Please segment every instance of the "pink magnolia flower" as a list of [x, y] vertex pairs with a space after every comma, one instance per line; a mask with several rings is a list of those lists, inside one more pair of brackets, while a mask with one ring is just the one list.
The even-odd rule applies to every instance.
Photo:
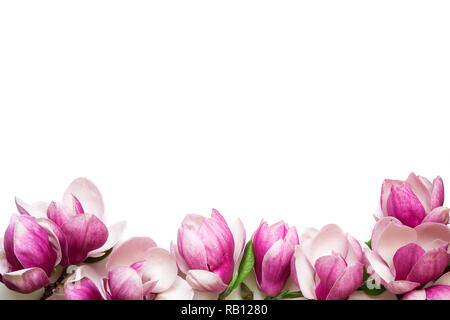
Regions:
[[54, 268], [61, 260], [61, 250], [60, 243], [58, 239], [61, 235], [57, 226], [47, 219], [43, 218], [36, 218], [25, 215], [13, 215], [6, 231], [1, 245], [0, 256], [0, 281], [4, 283], [9, 289], [22, 293], [31, 293], [49, 284], [49, 278]]
[[444, 189], [443, 180], [439, 177], [435, 178], [432, 183], [425, 178], [411, 173], [406, 181], [392, 180], [385, 180], [382, 187], [381, 197], [380, 201], [381, 207], [381, 212], [380, 216], [384, 217], [389, 216], [397, 218], [402, 223], [410, 227], [414, 227], [425, 222], [435, 222], [445, 224], [449, 223], [449, 209], [443, 207], [444, 199]]
[[199, 215], [187, 215], [178, 231], [177, 245], [172, 243], [171, 250], [176, 258], [178, 266], [181, 272], [185, 274], [187, 282], [196, 290], [203, 292], [220, 293], [224, 291], [232, 279], [235, 271], [239, 265], [240, 260], [245, 244], [245, 230], [239, 218], [234, 224], [230, 230], [227, 223], [217, 210], [213, 209], [210, 219]]
[[253, 236], [253, 249], [255, 257], [255, 263], [254, 268], [258, 286], [267, 296], [276, 296], [283, 288], [290, 274], [290, 264], [292, 256], [294, 253], [295, 246], [299, 244], [298, 234], [295, 227], [290, 227], [285, 223], [281, 221], [269, 227], [267, 223], [262, 221], [259, 227]]
[[71, 300], [160, 300], [191, 299], [194, 294], [192, 288], [181, 278], [177, 274], [178, 270], [175, 259], [167, 250], [158, 247], [152, 239], [144, 237], [135, 237], [126, 241], [115, 249], [108, 259], [106, 266], [106, 277], [101, 276], [89, 266], [83, 265], [65, 282], [64, 291], [66, 299]]
[[424, 289], [414, 290], [406, 294], [402, 298], [402, 300], [450, 300], [450, 272], [447, 272], [438, 279], [430, 286]]
[[402, 225], [400, 221], [391, 217], [386, 217], [379, 220], [374, 227], [372, 234], [371, 243], [372, 250], [365, 248], [366, 263], [368, 271], [376, 281], [384, 285], [387, 290], [395, 294], [404, 294], [417, 288], [422, 287], [442, 274], [450, 261], [450, 256], [447, 251], [449, 246], [450, 238], [450, 229], [446, 226], [442, 224], [429, 222], [420, 224], [414, 228]]
[[75, 265], [82, 263], [88, 257], [95, 257], [100, 256], [106, 251], [113, 247], [119, 240], [126, 226], [126, 222], [119, 222], [113, 225], [108, 229], [105, 224], [105, 216], [103, 199], [97, 187], [89, 180], [85, 178], [78, 178], [72, 182], [66, 190], [64, 194], [62, 203], [51, 202], [43, 212], [45, 206], [41, 204], [30, 206], [16, 198], [16, 204], [19, 211], [22, 215], [27, 216], [33, 214], [39, 216], [46, 216], [52, 222], [52, 229], [57, 232], [62, 254], [60, 264], [64, 266]]
[[363, 277], [363, 253], [360, 245], [351, 235], [345, 234], [339, 226], [332, 224], [324, 226], [320, 231], [313, 229], [308, 229], [300, 236], [300, 243], [296, 248], [291, 263], [291, 273], [293, 280], [297, 285], [305, 298], [321, 300], [346, 300], [356, 290], [362, 285]]

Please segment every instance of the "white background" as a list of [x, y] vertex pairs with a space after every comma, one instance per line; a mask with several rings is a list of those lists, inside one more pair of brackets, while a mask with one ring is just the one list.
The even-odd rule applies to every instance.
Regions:
[[148, 235], [167, 249], [184, 215], [190, 213], [208, 214], [215, 207], [230, 221], [241, 216], [250, 237], [262, 218], [272, 223], [282, 219], [300, 229], [338, 223], [362, 242], [369, 238], [382, 181], [386, 178], [406, 178], [410, 171], [432, 178], [438, 174], [450, 182], [449, 114], [450, 98], [450, 2], [443, 1], [100, 1], [2, 1], [0, 5], [0, 231], [6, 228], [11, 213], [15, 212], [14, 195], [27, 201], [60, 199], [66, 186], [76, 177], [85, 176], [94, 181], [102, 191], [111, 223], [123, 219], [128, 221], [127, 235]]

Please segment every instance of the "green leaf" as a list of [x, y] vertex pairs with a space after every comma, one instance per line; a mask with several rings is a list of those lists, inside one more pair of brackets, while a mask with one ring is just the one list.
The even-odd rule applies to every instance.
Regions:
[[238, 272], [234, 276], [230, 283], [224, 292], [219, 295], [219, 300], [223, 300], [234, 290], [238, 287], [251, 271], [253, 268], [255, 260], [253, 249], [253, 244], [251, 239], [247, 244], [244, 251], [243, 257], [240, 264]]
[[371, 238], [369, 241], [365, 242], [366, 245], [371, 249], [372, 249], [371, 242]]
[[89, 264], [95, 263], [101, 261], [106, 258], [110, 255], [113, 249], [114, 248], [111, 248], [106, 251], [105, 252], [102, 256], [96, 257], [89, 257], [83, 262]]
[[380, 284], [376, 286], [372, 284], [373, 280], [370, 275], [367, 271], [365, 267], [364, 266], [364, 271], [363, 278], [364, 284], [357, 290], [360, 290], [364, 291], [367, 295], [372, 296], [377, 296], [384, 292], [386, 290], [384, 286]]

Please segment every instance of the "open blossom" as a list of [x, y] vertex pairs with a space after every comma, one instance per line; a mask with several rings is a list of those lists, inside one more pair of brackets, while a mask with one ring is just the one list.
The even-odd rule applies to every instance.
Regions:
[[294, 255], [291, 262], [291, 274], [294, 281], [302, 292], [303, 296], [309, 299], [326, 300], [346, 300], [356, 290], [362, 285], [363, 277], [363, 253], [360, 245], [353, 237], [343, 232], [341, 228], [333, 224], [331, 224], [323, 227], [320, 231], [313, 229], [309, 229], [300, 236], [300, 244], [296, 247]]
[[397, 218], [402, 223], [410, 227], [414, 227], [425, 222], [435, 222], [445, 224], [449, 223], [449, 209], [443, 207], [444, 199], [444, 186], [442, 178], [437, 177], [431, 182], [425, 178], [411, 173], [406, 181], [392, 180], [387, 179], [383, 183], [380, 202], [381, 206], [381, 216], [389, 216]]
[[276, 296], [283, 288], [290, 274], [290, 264], [292, 256], [294, 252], [295, 246], [299, 244], [298, 234], [295, 227], [290, 227], [282, 221], [269, 226], [266, 222], [262, 221], [259, 227], [253, 236], [253, 249], [255, 257], [255, 265], [254, 267], [258, 286], [267, 296]]
[[447, 272], [438, 279], [430, 286], [424, 289], [414, 290], [406, 294], [402, 298], [402, 300], [450, 300], [450, 272]]
[[85, 265], [76, 270], [75, 274], [66, 281], [64, 288], [65, 299], [72, 300], [154, 300], [161, 300], [192, 299], [194, 294], [192, 288], [181, 278], [177, 274], [177, 267], [175, 259], [167, 250], [158, 247], [152, 239], [144, 237], [135, 237], [126, 241], [115, 249], [108, 259], [106, 266], [106, 275], [100, 275], [90, 267]]
[[49, 284], [49, 278], [54, 268], [61, 260], [61, 248], [58, 239], [58, 228], [50, 221], [44, 218], [36, 218], [25, 215], [13, 215], [4, 236], [1, 247], [0, 256], [0, 280], [10, 289], [22, 293], [31, 293]]
[[379, 220], [374, 227], [371, 240], [371, 244], [372, 250], [365, 248], [365, 256], [367, 260], [367, 269], [374, 279], [384, 285], [387, 290], [395, 294], [404, 294], [417, 288], [421, 288], [441, 275], [446, 268], [450, 260], [450, 256], [448, 250], [450, 239], [450, 229], [446, 226], [442, 224], [429, 222], [420, 224], [414, 228], [403, 225], [397, 219], [390, 217], [386, 217]]
[[187, 215], [178, 231], [178, 237], [176, 245], [172, 243], [171, 249], [176, 258], [180, 271], [186, 275], [186, 279], [191, 286], [196, 290], [203, 292], [220, 293], [224, 291], [232, 279], [234, 273], [237, 269], [245, 244], [245, 230], [242, 223], [239, 219], [234, 223], [231, 230], [225, 220], [217, 210], [213, 209], [210, 219], [199, 215]]
[[119, 222], [113, 225], [108, 229], [105, 224], [105, 215], [103, 199], [97, 187], [89, 180], [85, 178], [78, 178], [72, 182], [66, 190], [63, 197], [62, 203], [52, 202], [48, 205], [46, 211], [42, 212], [43, 205], [36, 206], [30, 206], [17, 199], [16, 202], [19, 212], [23, 215], [29, 215], [34, 214], [48, 217], [52, 222], [52, 228], [57, 230], [58, 238], [60, 243], [62, 254], [60, 264], [64, 266], [75, 265], [82, 263], [88, 257], [94, 257], [102, 255], [103, 253], [114, 246], [120, 238], [126, 225], [125, 222]]

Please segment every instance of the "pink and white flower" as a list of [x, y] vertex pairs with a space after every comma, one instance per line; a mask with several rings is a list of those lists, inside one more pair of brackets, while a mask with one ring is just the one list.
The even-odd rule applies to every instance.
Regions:
[[411, 291], [403, 296], [401, 300], [450, 300], [450, 272], [447, 272], [438, 279], [430, 286], [426, 288]]
[[259, 289], [269, 296], [276, 296], [283, 288], [290, 274], [290, 264], [293, 253], [294, 255], [295, 246], [299, 244], [298, 234], [295, 227], [291, 227], [282, 221], [269, 226], [266, 222], [262, 221], [259, 227], [253, 236], [253, 249], [255, 257], [255, 263], [254, 268]]
[[[60, 263], [62, 266], [77, 265], [83, 262], [86, 258], [100, 256], [106, 251], [113, 247], [119, 240], [126, 226], [126, 222], [119, 222], [107, 228], [105, 224], [106, 217], [102, 195], [94, 183], [85, 178], [78, 178], [72, 182], [66, 190], [63, 197], [62, 203], [52, 202], [48, 205], [45, 214], [52, 223], [52, 228], [57, 233], [60, 244], [62, 257]], [[43, 206], [42, 204], [30, 206], [21, 201], [16, 198], [16, 204], [19, 211], [23, 216], [28, 216], [32, 213], [43, 216], [42, 210]]]
[[404, 225], [397, 219], [390, 217], [386, 217], [379, 220], [374, 227], [371, 240], [372, 250], [365, 248], [366, 263], [368, 271], [376, 281], [384, 285], [389, 292], [396, 294], [404, 294], [424, 286], [441, 275], [446, 268], [450, 260], [448, 252], [450, 237], [450, 229], [445, 225], [439, 223], [425, 222], [413, 228]]
[[422, 223], [429, 222], [448, 224], [449, 220], [449, 208], [443, 207], [444, 199], [444, 185], [441, 177], [437, 177], [431, 182], [424, 177], [411, 173], [406, 181], [394, 180], [386, 179], [383, 184], [380, 201], [381, 211], [378, 218], [390, 216], [398, 219], [401, 223], [410, 227], [414, 227]]
[[194, 292], [187, 282], [177, 275], [178, 270], [175, 259], [167, 250], [158, 247], [152, 239], [145, 237], [135, 237], [126, 241], [117, 247], [109, 257], [106, 266], [106, 276], [99, 275], [92, 267], [85, 265], [80, 267], [66, 282], [64, 288], [65, 297], [69, 300], [161, 300], [192, 299]]
[[0, 280], [10, 289], [22, 293], [31, 293], [49, 284], [49, 278], [55, 266], [59, 264], [62, 256], [60, 243], [58, 239], [61, 235], [57, 227], [50, 220], [43, 218], [37, 219], [33, 217], [25, 215], [13, 215], [8, 226], [1, 244], [0, 255]]
[[209, 292], [217, 294], [223, 292], [232, 279], [234, 274], [238, 267], [245, 244], [245, 230], [242, 223], [239, 219], [234, 223], [231, 230], [223, 217], [216, 209], [212, 210], [211, 218], [206, 218], [202, 216], [190, 214], [185, 217], [178, 231], [178, 237], [176, 245], [172, 243], [171, 248], [172, 253], [176, 258], [178, 266], [181, 272], [186, 275], [187, 282], [196, 290], [203, 292]]
[[293, 280], [299, 288], [305, 298], [321, 300], [346, 300], [356, 290], [362, 285], [363, 277], [363, 253], [360, 245], [350, 234], [345, 234], [339, 226], [332, 224], [324, 226], [320, 231], [314, 229], [307, 229], [300, 237], [300, 243], [296, 248], [291, 263], [291, 273]]

